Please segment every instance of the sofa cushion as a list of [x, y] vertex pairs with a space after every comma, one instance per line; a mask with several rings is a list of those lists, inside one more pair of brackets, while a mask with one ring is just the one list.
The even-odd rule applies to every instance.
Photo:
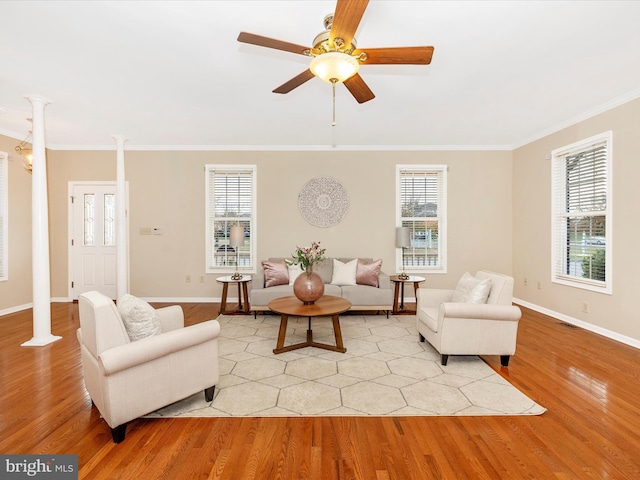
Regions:
[[162, 333], [160, 320], [158, 314], [153, 307], [146, 302], [136, 297], [129, 294], [125, 294], [117, 301], [117, 307], [128, 335], [131, 341], [136, 341], [144, 338]]
[[389, 306], [393, 304], [393, 293], [391, 289], [383, 289], [375, 287], [362, 285], [348, 285], [340, 287], [342, 291], [342, 298], [348, 300], [352, 303], [353, 309], [357, 310], [359, 306]]
[[264, 272], [265, 286], [266, 287], [281, 285], [287, 285], [289, 282], [289, 275], [287, 266], [284, 261], [261, 261]]
[[481, 304], [486, 303], [488, 297], [491, 289], [491, 278], [480, 279], [473, 276], [468, 272], [465, 272], [459, 281], [453, 294], [452, 302]]
[[288, 284], [292, 286], [295, 280], [303, 271], [300, 265], [296, 264], [297, 265], [287, 265], [288, 273]]
[[379, 274], [382, 264], [382, 260], [380, 259], [374, 262], [366, 263], [363, 259], [358, 259], [356, 275], [356, 284], [377, 287], [379, 286]]
[[340, 286], [347, 285], [356, 285], [357, 259], [344, 263], [336, 259], [333, 259], [333, 272], [331, 284]]
[[322, 261], [315, 263], [313, 267], [313, 272], [317, 273], [322, 279], [324, 284], [330, 284], [332, 279], [333, 265], [332, 259], [327, 258]]

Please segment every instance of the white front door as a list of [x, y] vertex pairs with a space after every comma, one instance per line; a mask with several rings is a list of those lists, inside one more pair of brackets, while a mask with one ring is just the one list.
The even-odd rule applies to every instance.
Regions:
[[113, 299], [116, 297], [116, 210], [115, 206], [116, 192], [116, 182], [105, 182], [103, 183], [79, 183], [71, 185], [70, 234], [71, 234], [70, 263], [71, 296], [74, 301], [80, 294], [92, 290], [97, 290]]

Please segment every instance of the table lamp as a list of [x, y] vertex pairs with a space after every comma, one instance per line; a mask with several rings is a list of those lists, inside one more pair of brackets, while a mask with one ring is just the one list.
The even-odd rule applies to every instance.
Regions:
[[396, 248], [402, 248], [402, 273], [397, 277], [402, 280], [406, 280], [410, 277], [405, 273], [405, 263], [404, 259], [405, 247], [411, 246], [410, 227], [396, 227]]
[[242, 275], [238, 272], [239, 260], [239, 247], [244, 246], [244, 229], [241, 225], [231, 226], [230, 233], [230, 241], [229, 245], [235, 248], [236, 256], [236, 269], [235, 273], [231, 276], [232, 280], [238, 280], [242, 279]]

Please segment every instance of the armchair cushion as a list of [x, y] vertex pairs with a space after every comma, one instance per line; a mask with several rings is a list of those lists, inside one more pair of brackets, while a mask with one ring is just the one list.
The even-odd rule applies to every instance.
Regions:
[[452, 302], [468, 303], [475, 304], [482, 304], [486, 303], [491, 289], [491, 278], [485, 278], [483, 279], [472, 276], [469, 272], [465, 272], [459, 281], [453, 295]]
[[125, 294], [118, 300], [117, 307], [128, 335], [131, 341], [136, 341], [150, 336], [159, 335], [162, 331], [159, 317], [155, 309], [146, 302], [136, 297], [129, 294]]

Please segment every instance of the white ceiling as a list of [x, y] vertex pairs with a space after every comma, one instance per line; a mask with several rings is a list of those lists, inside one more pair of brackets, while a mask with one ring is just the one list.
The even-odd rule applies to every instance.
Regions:
[[615, 105], [640, 96], [640, 1], [371, 1], [356, 33], [359, 48], [425, 45], [436, 47], [430, 66], [362, 66], [360, 73], [377, 98], [360, 106], [341, 84], [337, 89], [337, 126], [331, 127], [331, 86], [315, 78], [284, 96], [270, 91], [307, 68], [307, 57], [241, 43], [236, 40], [241, 30], [308, 46], [323, 27], [323, 17], [334, 10], [335, 1], [45, 1], [4, 1], [0, 2], [0, 112], [0, 133], [22, 139], [30, 129], [31, 107], [23, 95], [37, 93], [53, 101], [45, 110], [47, 147], [52, 148], [115, 148], [113, 133], [128, 137], [127, 148], [359, 148], [512, 148]]

